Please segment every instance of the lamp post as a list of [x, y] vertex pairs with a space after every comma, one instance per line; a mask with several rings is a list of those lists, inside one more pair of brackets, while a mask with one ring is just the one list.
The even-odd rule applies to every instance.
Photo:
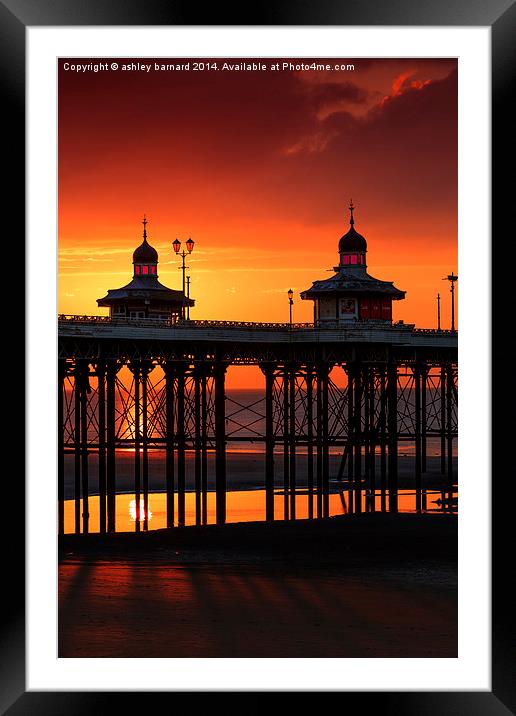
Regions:
[[458, 279], [458, 276], [453, 273], [453, 270], [452, 273], [446, 277], [441, 280], [446, 280], [450, 281], [451, 286], [450, 288], [452, 304], [451, 311], [451, 331], [455, 333], [455, 283]]
[[290, 329], [292, 329], [293, 315], [293, 290], [290, 288], [287, 293], [289, 301], [289, 319]]
[[180, 253], [181, 243], [177, 237], [172, 244], [175, 253], [182, 257], [182, 263], [181, 267], [179, 267], [182, 271], [182, 318], [185, 319], [185, 272], [188, 267], [186, 266], [185, 261], [186, 256], [192, 253], [194, 246], [194, 242], [190, 237], [185, 243], [187, 251], [183, 249]]
[[438, 331], [442, 330], [441, 329], [440, 320], [440, 295], [438, 292], [437, 297], [437, 313]]
[[190, 276], [186, 276], [186, 282], [187, 288], [186, 295], [188, 300], [186, 309], [187, 315], [187, 320], [190, 320], [190, 305], [189, 301], [190, 295]]

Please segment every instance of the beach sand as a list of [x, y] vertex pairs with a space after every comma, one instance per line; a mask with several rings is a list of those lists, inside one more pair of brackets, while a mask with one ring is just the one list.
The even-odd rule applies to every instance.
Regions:
[[64, 535], [59, 542], [59, 657], [453, 657], [457, 655], [457, 518], [453, 515], [365, 514], [314, 521], [233, 524], [222, 526], [188, 527], [137, 534], [121, 533], [110, 535]]

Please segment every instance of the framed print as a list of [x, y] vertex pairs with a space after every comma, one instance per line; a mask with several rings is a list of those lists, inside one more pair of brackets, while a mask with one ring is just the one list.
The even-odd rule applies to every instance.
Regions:
[[[6, 227], [27, 219], [27, 481], [9, 480], [9, 580], [2, 660], [2, 710], [8, 713], [89, 713], [131, 699], [138, 708], [157, 698], [170, 705], [176, 691], [346, 691], [345, 698], [393, 713], [515, 713], [509, 610], [504, 603], [511, 485], [490, 480], [507, 473], [508, 425], [489, 426], [512, 398], [501, 369], [511, 364], [506, 339], [500, 339], [509, 280], [491, 279], [509, 199], [498, 173], [510, 163], [511, 136], [505, 126], [513, 51], [514, 5], [505, 1], [474, 9], [458, 3], [297, 8], [209, 10], [194, 19], [182, 3], [26, 3], [5, 0], [0, 7], [6, 118], [10, 123], [4, 152], [9, 173]], [[490, 198], [491, 150], [496, 181]], [[25, 502], [25, 542], [20, 526]]]

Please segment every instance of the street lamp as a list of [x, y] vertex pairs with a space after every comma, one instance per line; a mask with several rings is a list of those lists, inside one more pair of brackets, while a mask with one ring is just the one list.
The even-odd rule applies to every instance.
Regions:
[[182, 292], [183, 296], [182, 301], [182, 318], [185, 319], [185, 272], [188, 267], [186, 266], [185, 261], [186, 256], [192, 253], [194, 246], [194, 242], [190, 237], [185, 243], [187, 251], [183, 249], [180, 253], [181, 243], [177, 237], [172, 244], [173, 249], [175, 253], [182, 257], [182, 263], [181, 267], [179, 267], [182, 271]]
[[289, 301], [289, 305], [290, 317], [289, 321], [290, 325], [290, 328], [292, 328], [293, 314], [293, 290], [289, 289], [287, 293]]
[[453, 270], [452, 273], [446, 277], [441, 280], [446, 280], [450, 282], [451, 286], [450, 290], [452, 303], [451, 310], [451, 331], [455, 333], [455, 283], [458, 279], [458, 276], [453, 273]]

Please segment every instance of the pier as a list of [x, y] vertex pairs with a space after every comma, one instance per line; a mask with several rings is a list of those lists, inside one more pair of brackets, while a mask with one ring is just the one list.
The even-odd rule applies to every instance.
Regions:
[[[167, 526], [184, 525], [186, 451], [194, 451], [196, 524], [207, 523], [208, 453], [215, 454], [216, 523], [223, 524], [226, 519], [226, 443], [250, 438], [265, 445], [265, 464], [263, 482], [266, 495], [266, 519], [296, 519], [296, 467], [305, 459], [311, 519], [321, 519], [329, 516], [330, 479], [343, 480], [350, 512], [361, 512], [364, 497], [367, 511], [375, 511], [374, 493], [381, 490], [383, 511], [398, 511], [398, 447], [407, 440], [415, 444], [415, 484], [417, 509], [423, 505], [422, 475], [426, 471], [428, 438], [440, 439], [440, 469], [451, 499], [454, 483], [452, 455], [457, 433], [457, 331], [418, 329], [408, 324], [356, 320], [349, 324], [329, 321], [298, 324], [62, 315], [58, 317], [59, 435], [58, 487], [60, 533], [64, 532], [64, 454], [74, 455], [75, 532], [88, 532], [90, 455], [97, 454], [101, 533], [116, 531], [117, 449], [128, 448], [134, 450], [134, 490], [136, 509], [136, 529], [148, 530], [149, 454], [151, 450], [165, 450]], [[264, 376], [263, 398], [251, 407], [253, 418], [228, 435], [227, 417], [240, 411], [226, 394], [226, 372], [231, 366], [258, 365]], [[343, 452], [337, 476], [329, 473], [329, 448], [337, 447]], [[283, 514], [274, 509], [275, 479], [282, 478]]]

